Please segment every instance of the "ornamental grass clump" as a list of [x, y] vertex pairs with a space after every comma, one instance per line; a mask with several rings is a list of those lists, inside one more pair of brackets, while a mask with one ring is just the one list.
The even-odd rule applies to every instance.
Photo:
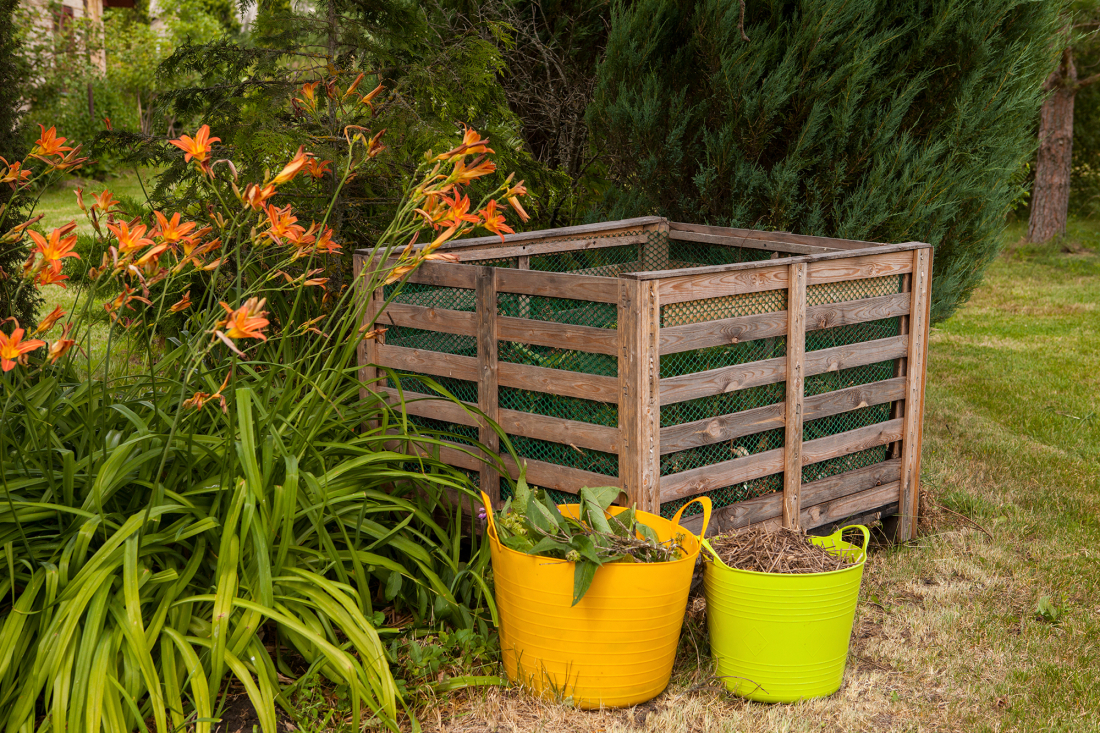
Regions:
[[[489, 559], [482, 546], [462, 547], [460, 514], [449, 496], [474, 496], [469, 478], [433, 457], [439, 436], [410, 424], [401, 404], [389, 404], [358, 378], [357, 348], [384, 331], [365, 317], [363, 294], [393, 283], [391, 298], [421, 261], [446, 258], [436, 251], [444, 242], [479, 227], [507, 231], [500, 209], [521, 193], [509, 182], [472, 206], [464, 187], [491, 169], [489, 142], [467, 129], [459, 145], [439, 155], [429, 153], [412, 178], [396, 215], [351, 288], [329, 290], [319, 260], [341, 250], [326, 219], [300, 222], [279, 187], [304, 171], [334, 166], [334, 191], [369, 167], [381, 146], [379, 134], [348, 128], [346, 158], [319, 162], [303, 149], [263, 180], [240, 181], [232, 162], [218, 158], [217, 139], [207, 127], [172, 142], [202, 174], [207, 197], [185, 210], [124, 219], [110, 192], [75, 195], [106, 255], [91, 271], [69, 314], [56, 309], [30, 332], [8, 316], [0, 322], [0, 583], [0, 721], [8, 731], [190, 730], [210, 733], [230, 689], [247, 693], [264, 733], [275, 733], [278, 713], [298, 720], [293, 700], [302, 680], [320, 675], [347, 691], [354, 730], [369, 723], [396, 731], [405, 704], [396, 688], [383, 640], [398, 634], [384, 620], [401, 616], [414, 628], [443, 625], [485, 633], [496, 611], [483, 577]], [[22, 271], [0, 273], [9, 289], [65, 283], [64, 262], [76, 257], [73, 222], [44, 235], [30, 230], [39, 219], [8, 221], [23, 206], [0, 209], [0, 248], [34, 245]], [[84, 160], [51, 127], [26, 161], [0, 161], [0, 178], [23, 203]], [[113, 321], [104, 361], [93, 363], [89, 326], [97, 310]], [[143, 365], [114, 369], [119, 342], [130, 346], [144, 337]], [[186, 319], [178, 335], [156, 342], [157, 325], [173, 314]], [[412, 246], [421, 232], [430, 232], [426, 248]]]
[[579, 493], [579, 503], [576, 517], [564, 515], [545, 491], [532, 491], [522, 475], [517, 482], [515, 492], [494, 520], [501, 545], [526, 554], [563, 559], [575, 564], [573, 598], [572, 605], [576, 605], [586, 594], [599, 568], [606, 563], [657, 563], [678, 560], [683, 554], [681, 535], [663, 543], [652, 528], [638, 521], [633, 507], [614, 515], [607, 510], [622, 491], [618, 487], [582, 488]]

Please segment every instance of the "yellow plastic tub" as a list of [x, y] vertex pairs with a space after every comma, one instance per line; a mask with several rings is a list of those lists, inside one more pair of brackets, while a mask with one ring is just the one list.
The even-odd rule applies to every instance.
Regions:
[[[856, 562], [852, 566], [832, 572], [804, 574], [762, 573], [731, 568], [719, 559], [705, 538], [702, 542], [710, 555], [704, 569], [708, 627], [716, 671], [731, 692], [745, 698], [765, 702], [789, 702], [832, 694], [841, 686], [870, 534], [865, 526], [845, 527], [826, 537], [810, 537], [811, 541], [836, 553], [845, 553]], [[863, 548], [840, 539], [846, 529], [859, 529], [864, 535]]]
[[[700, 551], [700, 539], [678, 524], [686, 504], [671, 521], [654, 514], [638, 511], [635, 518], [655, 530], [662, 542], [682, 533], [685, 557], [668, 563], [610, 563], [599, 568], [589, 589], [579, 603], [572, 607], [574, 564], [564, 560], [529, 555], [506, 548], [499, 542], [488, 497], [482, 494], [488, 518], [503, 662], [508, 678], [541, 696], [566, 700], [581, 708], [625, 707], [646, 701], [663, 692], [669, 681], [695, 563]], [[700, 497], [704, 515], [702, 534], [710, 521], [711, 505], [708, 497]], [[578, 505], [558, 505], [563, 514], [577, 516]], [[621, 507], [611, 507], [610, 514], [627, 510]]]

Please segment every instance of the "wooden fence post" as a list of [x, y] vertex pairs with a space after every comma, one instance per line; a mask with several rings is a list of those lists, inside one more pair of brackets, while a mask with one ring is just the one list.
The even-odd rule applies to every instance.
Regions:
[[801, 523], [801, 496], [803, 423], [805, 335], [806, 331], [806, 298], [807, 276], [805, 263], [789, 264], [787, 311], [788, 326], [787, 331], [784, 462], [783, 505], [783, 527], [799, 528]]
[[911, 284], [911, 299], [905, 399], [905, 411], [899, 505], [900, 524], [899, 539], [904, 540], [912, 539], [916, 532], [919, 503], [920, 460], [923, 420], [923, 399], [931, 293], [931, 271], [932, 251], [930, 247], [913, 251], [913, 268]]
[[[480, 379], [478, 386], [478, 408], [494, 423], [499, 423], [497, 317], [497, 298], [496, 267], [480, 267], [476, 277], [477, 347], [478, 371]], [[494, 507], [499, 508], [502, 504], [500, 496], [500, 476], [496, 468], [487, 463], [481, 467], [479, 477], [480, 488], [488, 495]], [[493, 459], [499, 455], [499, 435], [482, 420], [479, 432], [479, 441], [491, 451]]]
[[657, 513], [660, 509], [660, 460], [659, 439], [660, 425], [658, 340], [660, 323], [660, 311], [657, 293], [658, 282], [625, 279], [620, 280], [618, 312], [619, 348], [618, 368], [619, 378], [619, 425], [622, 437], [619, 458], [619, 476], [621, 484], [631, 504], [642, 510]]
[[[369, 274], [363, 274], [369, 258], [365, 255], [353, 254], [353, 281], [356, 294], [356, 302], [355, 307], [364, 309], [359, 327], [364, 327], [376, 317], [381, 302], [379, 293], [369, 289]], [[376, 367], [378, 339], [361, 339], [357, 346], [358, 377], [360, 384], [359, 394], [361, 400], [367, 399], [367, 388], [363, 385], [377, 380], [378, 372]]]

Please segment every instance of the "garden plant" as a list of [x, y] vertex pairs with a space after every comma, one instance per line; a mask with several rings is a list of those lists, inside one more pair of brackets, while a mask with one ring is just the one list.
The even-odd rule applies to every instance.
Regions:
[[[356, 349], [383, 330], [364, 321], [352, 288], [327, 289], [319, 258], [341, 250], [326, 219], [301, 223], [281, 189], [295, 178], [333, 167], [334, 192], [371, 166], [382, 147], [381, 134], [356, 126], [345, 128], [346, 157], [321, 162], [304, 150], [252, 182], [239, 178], [233, 161], [218, 159], [218, 138], [206, 127], [170, 142], [205, 181], [202, 194], [184, 210], [123, 219], [111, 192], [74, 192], [106, 254], [91, 270], [69, 314], [56, 308], [31, 331], [9, 316], [0, 325], [0, 600], [0, 718], [10, 731], [211, 730], [230, 692], [246, 693], [265, 733], [276, 731], [277, 707], [293, 719], [301, 681], [322, 676], [347, 691], [354, 729], [367, 717], [395, 731], [407, 708], [390, 668], [398, 615], [407, 626], [442, 626], [484, 634], [496, 611], [482, 576], [489, 557], [475, 538], [463, 545], [455, 496], [473, 496], [468, 477], [432, 458], [433, 435], [408, 423], [400, 405], [389, 405], [357, 380]], [[504, 208], [519, 212], [523, 185], [507, 182], [473, 205], [465, 187], [495, 170], [487, 140], [467, 128], [459, 145], [439, 155], [429, 151], [412, 177], [398, 211], [354, 285], [368, 290], [401, 281], [445, 241], [479, 227], [505, 232]], [[0, 162], [0, 179], [15, 195], [0, 212], [2, 249], [34, 245], [22, 269], [2, 274], [16, 289], [67, 284], [65, 262], [75, 259], [75, 221], [46, 233], [33, 229], [40, 217], [22, 219], [46, 185], [83, 164], [81, 148], [46, 128], [24, 160]], [[87, 329], [99, 313], [112, 322], [106, 359], [94, 361]], [[183, 327], [170, 333], [157, 325], [174, 314], [185, 318]], [[175, 283], [206, 283], [201, 296]], [[431, 244], [413, 253], [417, 237]]]

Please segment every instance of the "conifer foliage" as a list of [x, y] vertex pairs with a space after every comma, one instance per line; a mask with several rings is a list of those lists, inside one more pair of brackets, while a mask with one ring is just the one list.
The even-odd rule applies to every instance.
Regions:
[[690, 3], [642, 0], [617, 6], [588, 121], [612, 160], [618, 187], [606, 202], [609, 216], [654, 212], [682, 221], [795, 232], [880, 242], [926, 241], [935, 245], [933, 320], [944, 320], [965, 300], [998, 250], [1005, 214], [1014, 196], [1011, 178], [1034, 150], [1034, 124], [1043, 98], [1042, 83], [1053, 67], [1059, 4], [1001, 0], [974, 3], [967, 0], [808, 0], [772, 3], [748, 1], [743, 21], [739, 4], [717, 0]]

